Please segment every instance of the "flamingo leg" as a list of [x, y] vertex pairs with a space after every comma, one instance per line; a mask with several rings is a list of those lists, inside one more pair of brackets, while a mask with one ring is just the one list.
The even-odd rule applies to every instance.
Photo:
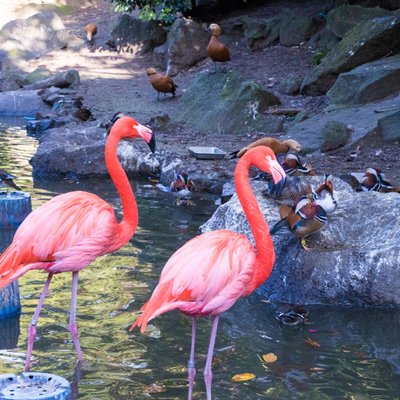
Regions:
[[206, 365], [204, 371], [204, 377], [206, 388], [207, 400], [211, 400], [212, 398], [211, 388], [212, 384], [212, 377], [213, 377], [211, 369], [214, 349], [216, 336], [218, 325], [219, 319], [218, 315], [213, 318], [211, 333], [208, 352], [207, 356]]
[[83, 356], [80, 345], [77, 326], [76, 321], [76, 306], [78, 282], [78, 272], [73, 272], [72, 277], [72, 293], [71, 300], [70, 315], [69, 328], [74, 344], [78, 359], [83, 362]]
[[33, 349], [33, 346], [36, 334], [36, 327], [37, 323], [45, 298], [47, 295], [48, 291], [53, 275], [52, 273], [49, 273], [47, 280], [43, 289], [37, 306], [34, 314], [28, 328], [28, 344], [27, 353], [24, 370], [25, 372], [29, 371], [30, 367], [30, 362]]
[[192, 321], [192, 330], [191, 349], [190, 358], [188, 364], [188, 379], [189, 383], [188, 400], [192, 400], [193, 386], [196, 373], [194, 357], [195, 351], [196, 326], [197, 318], [193, 316]]

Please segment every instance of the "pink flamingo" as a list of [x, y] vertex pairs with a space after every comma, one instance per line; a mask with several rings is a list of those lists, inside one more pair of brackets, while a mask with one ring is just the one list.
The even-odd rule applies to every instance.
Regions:
[[78, 359], [83, 361], [76, 322], [76, 301], [79, 271], [85, 268], [99, 256], [114, 252], [128, 242], [134, 233], [138, 222], [138, 211], [134, 195], [128, 179], [118, 160], [117, 149], [119, 141], [126, 138], [143, 138], [154, 152], [155, 140], [150, 129], [137, 123], [133, 118], [125, 116], [116, 121], [111, 130], [105, 146], [105, 161], [111, 177], [120, 195], [124, 213], [122, 221], [118, 223], [112, 206], [97, 196], [88, 192], [76, 191], [56, 196], [33, 212], [25, 219], [16, 232], [12, 243], [0, 257], [0, 288], [9, 284], [30, 270], [40, 269], [48, 272], [48, 277], [28, 330], [28, 344], [25, 371], [29, 370], [31, 357], [36, 330], [36, 325], [54, 273], [72, 272], [72, 292], [69, 327]]
[[167, 262], [162, 271], [159, 282], [148, 302], [142, 308], [142, 313], [129, 329], [131, 330], [139, 325], [143, 334], [150, 320], [167, 311], [178, 309], [185, 314], [192, 317], [192, 332], [191, 351], [188, 366], [189, 393], [187, 399], [192, 400], [193, 385], [196, 372], [194, 360], [196, 325], [197, 317], [212, 316], [212, 326], [209, 347], [204, 374], [207, 395], [207, 399], [211, 400], [211, 391], [212, 377], [211, 366], [219, 316], [223, 312], [228, 309], [240, 298], [250, 294], [270, 276], [275, 259], [273, 243], [268, 230], [268, 226], [263, 217], [251, 188], [248, 176], [249, 169], [252, 165], [272, 175], [275, 184], [284, 183], [285, 172], [279, 164], [272, 150], [264, 145], [248, 150], [238, 161], [234, 177], [237, 195], [251, 227], [257, 249], [256, 251], [246, 236], [227, 230], [221, 230], [205, 233], [192, 239], [175, 252]]

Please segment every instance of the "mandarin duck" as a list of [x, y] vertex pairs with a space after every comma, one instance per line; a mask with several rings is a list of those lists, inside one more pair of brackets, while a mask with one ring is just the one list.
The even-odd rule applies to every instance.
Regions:
[[277, 308], [275, 312], [275, 318], [280, 322], [285, 325], [291, 326], [295, 326], [304, 323], [308, 320], [309, 316], [309, 312], [303, 306], [296, 305], [285, 304]]
[[105, 128], [108, 135], [110, 132], [112, 127], [117, 120], [122, 117], [126, 115], [118, 111], [109, 119], [108, 118], [103, 120], [99, 123], [99, 126]]
[[221, 33], [221, 27], [213, 22], [207, 30], [211, 32], [212, 35], [210, 39], [209, 43], [207, 47], [207, 53], [208, 57], [212, 60], [216, 68], [217, 63], [223, 63], [231, 60], [229, 48], [219, 40]]
[[177, 205], [195, 205], [195, 203], [190, 200], [192, 194], [195, 190], [195, 183], [191, 180], [186, 172], [182, 172], [176, 173], [175, 171], [175, 179], [171, 182], [170, 187], [171, 191], [177, 196]]
[[176, 92], [176, 88], [179, 86], [175, 84], [172, 78], [166, 75], [159, 74], [154, 68], [147, 68], [146, 73], [149, 78], [151, 84], [153, 88], [157, 91], [158, 95], [157, 94], [157, 99], [159, 99], [159, 94], [163, 92], [165, 96], [168, 93], [172, 93], [172, 97], [174, 97]]
[[285, 171], [287, 175], [296, 176], [307, 175], [311, 176], [315, 175], [314, 171], [310, 165], [302, 162], [297, 154], [292, 153], [288, 153], [278, 159], [279, 161]]
[[388, 192], [395, 192], [400, 193], [400, 187], [394, 187], [390, 182], [386, 180], [384, 174], [379, 169], [375, 168], [367, 168], [364, 175], [364, 179], [361, 184], [362, 191], [375, 191], [387, 193]]
[[97, 25], [93, 23], [90, 23], [85, 26], [85, 30], [86, 36], [88, 42], [92, 42], [94, 39], [95, 34], [96, 36], [97, 30]]
[[315, 203], [323, 207], [323, 208], [327, 214], [331, 213], [336, 210], [337, 206], [337, 202], [334, 196], [333, 188], [332, 175], [330, 174], [325, 174], [324, 180], [322, 184], [312, 193], [312, 197]]
[[283, 153], [287, 153], [289, 150], [293, 150], [297, 152], [300, 152], [302, 148], [300, 144], [296, 141], [292, 139], [281, 141], [275, 138], [271, 137], [265, 137], [260, 139], [259, 139], [237, 151], [235, 151], [229, 154], [230, 159], [242, 157], [248, 149], [258, 146], [268, 146], [273, 150], [276, 155]]
[[327, 216], [323, 207], [310, 200], [307, 196], [303, 196], [294, 208], [286, 205], [281, 205], [279, 209], [281, 220], [276, 223], [270, 230], [270, 235], [275, 234], [278, 230], [287, 225], [294, 234], [299, 237], [302, 248], [308, 251], [310, 250], [305, 239], [310, 235], [322, 229], [325, 225], [327, 221]]
[[281, 204], [285, 204], [289, 206], [293, 206], [295, 204], [300, 200], [302, 196], [312, 195], [313, 191], [311, 184], [305, 179], [301, 177], [295, 176], [286, 176], [286, 177], [279, 186], [270, 181], [269, 182], [265, 193], [271, 195]]
[[11, 188], [14, 189], [21, 191], [22, 189], [16, 185], [13, 181], [16, 177], [6, 172], [5, 170], [1, 169], [0, 170], [0, 188], [11, 189]]

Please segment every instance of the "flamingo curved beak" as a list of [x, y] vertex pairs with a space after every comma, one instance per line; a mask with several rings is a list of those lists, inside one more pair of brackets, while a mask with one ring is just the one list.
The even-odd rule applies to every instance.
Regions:
[[273, 179], [275, 186], [275, 190], [278, 196], [280, 194], [285, 184], [286, 180], [286, 174], [285, 172], [279, 163], [275, 160], [271, 160], [270, 163], [270, 173]]
[[139, 124], [135, 127], [139, 134], [146, 142], [148, 144], [151, 151], [153, 153], [155, 152], [156, 146], [155, 133], [153, 133], [151, 129], [143, 125]]

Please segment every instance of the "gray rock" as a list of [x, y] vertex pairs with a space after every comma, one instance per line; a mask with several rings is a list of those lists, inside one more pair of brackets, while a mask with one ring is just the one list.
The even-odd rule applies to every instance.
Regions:
[[[310, 153], [319, 150], [322, 144], [324, 127], [328, 121], [338, 121], [343, 123], [352, 130], [351, 135], [346, 146], [347, 147], [369, 134], [374, 133], [377, 129], [379, 120], [389, 114], [392, 109], [400, 104], [400, 95], [380, 101], [363, 105], [337, 109], [330, 109], [318, 114], [314, 115], [308, 119], [292, 125], [288, 130], [287, 134], [281, 136], [281, 140], [292, 138], [296, 140], [302, 144], [303, 152]], [[375, 112], [380, 111], [389, 110], [386, 112]]]
[[335, 8], [330, 11], [327, 16], [327, 28], [337, 36], [337, 37], [342, 38], [346, 35], [346, 33], [356, 26], [358, 23], [367, 21], [376, 18], [391, 16], [393, 15], [390, 11], [377, 7], [372, 8], [370, 7], [364, 7], [357, 5], [344, 4], [344, 5]]
[[46, 67], [42, 66], [35, 69], [35, 70], [30, 73], [26, 75], [25, 79], [27, 84], [32, 84], [43, 79], [49, 78], [52, 74], [50, 70]]
[[2, 73], [3, 78], [1, 81], [0, 87], [0, 91], [4, 92], [11, 91], [19, 90], [22, 87], [27, 83], [25, 76], [27, 75], [18, 71], [8, 71], [3, 74]]
[[277, 41], [279, 38], [279, 33], [280, 25], [282, 21], [282, 17], [276, 17], [265, 19], [249, 17], [242, 18], [244, 29], [244, 35], [246, 44], [250, 49], [254, 50], [266, 47]]
[[341, 73], [349, 71], [360, 65], [380, 58], [392, 52], [396, 53], [400, 47], [400, 17], [387, 17], [383, 18], [377, 18], [357, 25], [347, 33], [341, 41], [323, 58], [321, 63], [304, 79], [301, 89], [302, 94], [322, 94], [326, 93], [336, 80], [337, 76]]
[[378, 120], [377, 133], [385, 140], [396, 140], [400, 139], [400, 105], [395, 112], [389, 114], [384, 116]]
[[327, 50], [331, 50], [340, 40], [341, 39], [337, 36], [331, 31], [328, 28], [324, 27], [324, 28], [320, 30], [311, 37], [307, 44], [311, 47], [315, 49]]
[[48, 109], [38, 94], [36, 90], [26, 90], [22, 91], [14, 91], [4, 92], [0, 93], [0, 115], [5, 116], [33, 116], [37, 112], [44, 112]]
[[359, 66], [349, 72], [340, 74], [334, 85], [330, 89], [327, 93], [327, 95], [332, 103], [341, 105], [354, 104], [362, 104], [381, 99], [400, 92], [400, 55], [396, 55]]
[[308, 16], [306, 16], [290, 13], [283, 18], [280, 24], [279, 31], [279, 40], [282, 45], [287, 46], [291, 46], [298, 45], [303, 42], [305, 42], [317, 31], [318, 27], [318, 23]]
[[179, 108], [175, 117], [178, 121], [189, 123], [201, 132], [241, 134], [253, 131], [278, 132], [282, 129], [283, 121], [281, 117], [267, 117], [262, 113], [269, 105], [280, 104], [280, 100], [272, 93], [259, 84], [253, 81], [244, 81], [240, 75], [233, 71], [225, 73], [210, 73], [206, 71], [196, 76], [182, 97]]
[[45, 12], [36, 14], [26, 19], [18, 19], [10, 22], [3, 26], [0, 32], [0, 49], [8, 53], [10, 58], [21, 58], [26, 60], [39, 57], [43, 54], [56, 49], [66, 48], [71, 37], [65, 28], [61, 20], [55, 12]]
[[53, 86], [59, 88], [68, 88], [72, 89], [78, 87], [80, 84], [80, 76], [78, 70], [71, 69], [66, 72], [62, 72], [48, 77], [43, 79], [38, 80], [35, 82], [24, 87], [26, 89], [44, 89], [49, 88]]
[[[338, 209], [328, 217], [328, 223], [320, 232], [309, 237], [308, 244], [313, 251], [306, 252], [301, 248], [298, 240], [290, 231], [282, 230], [273, 237], [276, 259], [274, 268], [270, 278], [257, 290], [271, 301], [295, 304], [371, 305], [378, 306], [400, 306], [400, 295], [398, 288], [400, 273], [398, 262], [400, 255], [400, 239], [398, 230], [393, 227], [400, 225], [400, 214], [396, 211], [400, 206], [400, 197], [397, 193], [355, 192], [346, 183], [334, 177], [335, 196], [339, 205]], [[229, 229], [246, 235], [252, 240], [250, 228], [236, 195], [229, 202], [219, 207], [210, 220], [199, 228], [202, 232], [219, 229]], [[265, 185], [259, 182], [252, 182], [261, 209], [270, 227], [279, 220], [278, 204], [273, 200], [260, 195]], [[309, 177], [311, 182], [315, 187], [323, 177]], [[368, 209], [368, 218], [364, 217]]]
[[186, 69], [207, 57], [206, 49], [210, 38], [209, 34], [204, 29], [200, 24], [192, 20], [185, 18], [177, 18], [169, 30], [167, 42], [163, 50], [167, 65], [166, 71], [169, 76], [174, 76], [179, 72]]
[[279, 85], [278, 90], [283, 93], [289, 95], [293, 95], [298, 94], [300, 89], [303, 78], [299, 76], [287, 76]]
[[325, 152], [336, 149], [343, 146], [347, 143], [350, 136], [351, 132], [347, 125], [341, 122], [335, 121], [327, 121], [322, 131], [322, 142], [320, 147], [320, 151]]
[[[71, 123], [61, 128], [55, 128], [48, 131], [41, 137], [40, 144], [36, 153], [30, 161], [33, 166], [33, 176], [89, 176], [93, 175], [107, 176], [108, 174], [104, 159], [104, 150], [106, 138], [106, 131], [102, 128], [91, 125], [84, 125], [75, 123]], [[155, 173], [159, 171], [159, 162], [154, 155], [150, 154], [147, 146], [139, 141], [122, 141], [118, 148], [118, 153], [119, 159], [124, 169], [128, 175], [133, 176], [143, 174]]]
[[167, 38], [167, 34], [163, 27], [157, 22], [153, 20], [149, 21], [145, 21], [135, 18], [134, 18], [127, 14], [122, 14], [111, 31], [111, 43], [119, 50], [124, 49], [141, 53], [145, 53], [151, 51], [156, 47], [159, 46], [165, 42]]

